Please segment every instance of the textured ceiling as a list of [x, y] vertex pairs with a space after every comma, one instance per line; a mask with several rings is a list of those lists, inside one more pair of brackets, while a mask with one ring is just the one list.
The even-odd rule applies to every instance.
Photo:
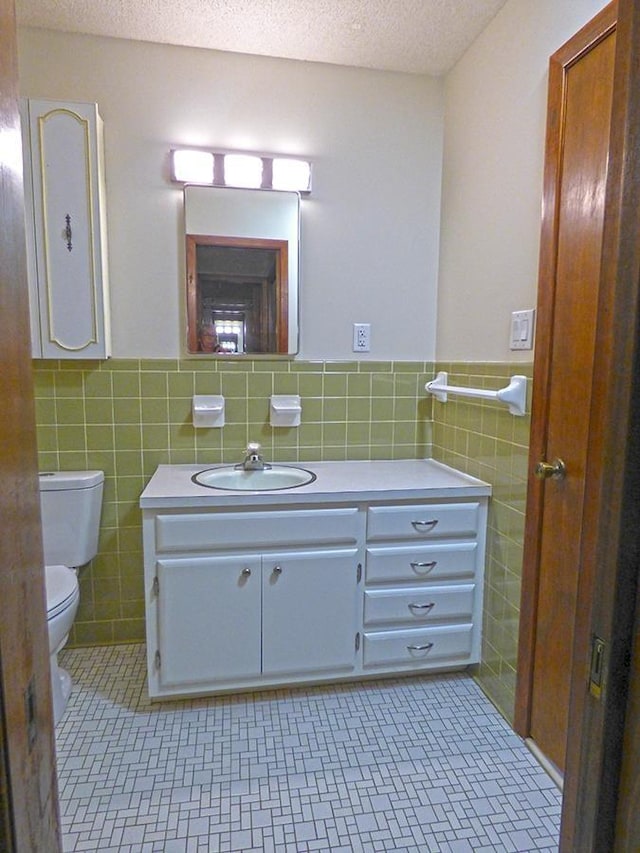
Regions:
[[107, 0], [15, 0], [19, 25], [260, 55], [414, 73], [440, 75], [448, 71], [507, 0]]

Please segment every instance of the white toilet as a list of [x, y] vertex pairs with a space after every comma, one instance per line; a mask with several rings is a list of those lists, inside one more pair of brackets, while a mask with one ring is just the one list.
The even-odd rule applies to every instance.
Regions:
[[58, 666], [57, 655], [66, 641], [78, 608], [79, 588], [76, 569], [90, 561], [97, 553], [104, 475], [103, 471], [69, 471], [52, 473], [46, 472], [39, 475], [45, 570], [47, 609], [54, 719], [55, 724], [62, 718], [71, 690], [71, 680], [69, 674]]

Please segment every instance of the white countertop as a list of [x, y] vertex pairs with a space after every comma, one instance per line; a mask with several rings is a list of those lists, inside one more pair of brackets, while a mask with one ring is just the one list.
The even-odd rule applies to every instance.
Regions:
[[489, 484], [433, 460], [392, 460], [388, 461], [347, 461], [284, 463], [309, 470], [316, 474], [315, 481], [304, 486], [270, 491], [242, 491], [220, 490], [199, 485], [191, 480], [195, 473], [220, 465], [160, 465], [143, 491], [140, 500], [141, 509], [202, 507], [220, 508], [306, 504], [324, 502], [425, 499], [430, 498], [488, 497], [492, 491]]

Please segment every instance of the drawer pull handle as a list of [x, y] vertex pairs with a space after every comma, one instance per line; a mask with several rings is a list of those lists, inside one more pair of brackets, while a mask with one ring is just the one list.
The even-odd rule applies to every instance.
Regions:
[[420, 645], [414, 644], [408, 645], [407, 648], [410, 652], [416, 651], [425, 652], [429, 652], [433, 648], [434, 642], [424, 644]]
[[412, 603], [408, 604], [409, 611], [413, 613], [415, 611], [420, 611], [420, 615], [427, 615], [435, 605], [435, 602], [428, 603], [422, 604]]
[[417, 532], [431, 532], [435, 527], [438, 523], [438, 519], [430, 519], [432, 520], [423, 521], [415, 520], [411, 522], [412, 525]]
[[424, 575], [430, 573], [434, 569], [437, 564], [437, 561], [424, 562], [412, 561], [410, 564], [411, 568], [418, 574]]
[[278, 576], [282, 574], [283, 568], [279, 565], [274, 566], [274, 567], [272, 571], [274, 575]]
[[247, 577], [251, 576], [251, 569], [247, 567], [244, 567], [241, 572], [242, 576]]

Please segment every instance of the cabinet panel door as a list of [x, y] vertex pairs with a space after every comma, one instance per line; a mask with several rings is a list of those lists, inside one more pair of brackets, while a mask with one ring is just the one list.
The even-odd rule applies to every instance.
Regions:
[[33, 202], [37, 285], [39, 304], [42, 356], [50, 358], [104, 358], [110, 354], [104, 300], [106, 250], [99, 193], [102, 179], [100, 172], [101, 158], [99, 135], [100, 123], [96, 105], [30, 100], [29, 104]]
[[160, 683], [165, 687], [181, 684], [189, 684], [258, 676], [260, 672], [261, 617], [260, 612], [261, 587], [260, 558], [223, 557], [219, 558], [162, 559], [157, 562], [158, 591], [158, 626], [160, 661]]
[[294, 672], [316, 672], [321, 670], [352, 669], [356, 661], [355, 639], [357, 627], [357, 568], [359, 553], [356, 548], [274, 554], [263, 557], [263, 674]]

